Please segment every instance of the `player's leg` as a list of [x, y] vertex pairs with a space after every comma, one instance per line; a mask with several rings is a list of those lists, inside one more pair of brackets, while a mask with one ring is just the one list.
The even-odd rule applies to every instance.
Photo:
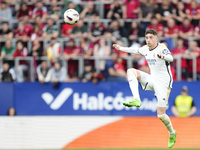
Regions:
[[134, 98], [131, 101], [122, 103], [126, 106], [130, 107], [134, 106], [139, 107], [141, 106], [141, 102], [138, 89], [138, 80], [143, 90], [153, 90], [153, 81], [151, 77], [152, 76], [142, 71], [132, 68], [133, 69], [128, 69], [127, 72], [127, 76], [130, 88], [132, 92]]
[[130, 107], [134, 106], [139, 107], [141, 106], [141, 102], [138, 89], [138, 81], [142, 80], [141, 79], [141, 76], [140, 71], [136, 70], [138, 69], [130, 68], [132, 69], [128, 69], [127, 72], [127, 76], [130, 88], [133, 95], [133, 99], [131, 101], [127, 102], [123, 102], [124, 105]]
[[173, 147], [175, 143], [176, 137], [177, 132], [174, 130], [170, 119], [168, 115], [165, 113], [166, 109], [166, 107], [157, 107], [157, 111], [158, 117], [164, 124], [168, 130], [170, 135], [169, 137], [168, 146], [170, 148], [172, 148]]
[[165, 113], [166, 107], [157, 107], [157, 113], [158, 117], [164, 124], [168, 130], [171, 137], [172, 136], [175, 134], [175, 133], [171, 122], [169, 116]]
[[176, 135], [177, 133], [173, 128], [171, 121], [169, 117], [166, 113], [166, 107], [168, 103], [168, 99], [169, 95], [171, 89], [168, 88], [166, 91], [165, 88], [159, 87], [155, 87], [155, 90], [158, 100], [157, 113], [158, 117], [163, 123], [166, 127], [169, 132], [170, 138], [169, 136], [168, 146], [169, 148], [173, 147], [173, 146], [175, 143]]
[[138, 81], [142, 80], [141, 79], [141, 75], [139, 70], [132, 68], [130, 69], [128, 69], [127, 72], [127, 76], [130, 88], [132, 92], [134, 98], [140, 100], [140, 98], [138, 88]]

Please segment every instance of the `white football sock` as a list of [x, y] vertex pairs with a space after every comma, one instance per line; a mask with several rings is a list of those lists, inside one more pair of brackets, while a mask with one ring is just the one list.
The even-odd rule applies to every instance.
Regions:
[[164, 115], [158, 115], [158, 117], [164, 124], [168, 130], [170, 135], [171, 136], [175, 135], [173, 134], [175, 133], [170, 120], [169, 116], [166, 114], [162, 114]]
[[[137, 74], [136, 70], [132, 69], [128, 69], [127, 74], [127, 76], [130, 88], [134, 98], [138, 100], [140, 100], [139, 92], [138, 89], [138, 85]], [[134, 74], [133, 72], [134, 70]]]

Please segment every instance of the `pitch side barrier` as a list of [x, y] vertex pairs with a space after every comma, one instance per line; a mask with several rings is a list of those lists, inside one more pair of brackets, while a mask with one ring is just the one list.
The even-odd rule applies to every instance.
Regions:
[[[61, 83], [57, 89], [53, 89], [52, 84], [50, 83], [42, 84], [34, 82], [36, 83], [0, 83], [0, 90], [2, 91], [0, 95], [0, 115], [6, 115], [7, 109], [12, 106], [16, 108], [17, 115], [81, 115], [87, 115], [126, 116], [156, 116], [157, 99], [154, 96], [154, 92], [150, 91], [144, 91], [140, 89], [140, 94], [142, 102], [142, 106], [139, 108], [134, 107], [130, 108], [122, 106], [122, 102], [132, 99], [132, 95], [127, 82], [101, 82], [97, 84], [90, 83], [83, 83], [79, 82], [75, 83]], [[189, 93], [194, 99], [195, 104], [197, 108], [196, 116], [200, 116], [200, 110], [199, 92], [200, 86], [199, 82], [174, 82], [172, 91], [171, 91], [169, 99], [169, 105], [167, 109], [167, 114], [172, 115], [171, 108], [177, 95], [179, 95], [181, 90], [182, 86], [186, 85], [189, 89]]]

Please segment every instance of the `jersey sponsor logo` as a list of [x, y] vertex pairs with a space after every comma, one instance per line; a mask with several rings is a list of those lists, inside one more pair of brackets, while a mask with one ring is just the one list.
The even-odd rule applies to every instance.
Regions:
[[156, 59], [146, 59], [149, 65], [155, 65], [156, 61]]

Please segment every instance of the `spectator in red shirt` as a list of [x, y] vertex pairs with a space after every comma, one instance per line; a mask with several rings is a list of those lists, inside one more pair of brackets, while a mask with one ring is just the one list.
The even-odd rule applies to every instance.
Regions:
[[[181, 0], [182, 4], [184, 1], [184, 11], [186, 11], [186, 9], [190, 8], [190, 5], [191, 1], [194, 1], [192, 0]], [[195, 0], [195, 1], [196, 1], [197, 0]]]
[[170, 68], [172, 75], [173, 81], [176, 81], [177, 80], [176, 76], [176, 72], [174, 67], [171, 65], [170, 64]]
[[65, 23], [63, 25], [62, 23], [61, 32], [61, 37], [66, 38], [64, 37], [69, 37], [72, 32], [72, 29], [78, 24], [70, 25], [69, 25]]
[[[23, 72], [27, 70], [28, 70], [27, 62], [25, 61], [20, 61], [20, 65], [16, 68], [15, 67], [16, 71], [17, 82], [22, 82], [24, 81]], [[28, 51], [26, 47], [25, 48], [22, 41], [18, 41], [17, 44], [16, 49], [13, 55], [14, 59], [16, 57], [27, 57], [28, 55]]]
[[126, 18], [137, 19], [138, 17], [139, 12], [140, 14], [140, 4], [139, 0], [125, 0], [125, 11], [126, 13], [124, 17], [122, 18]]
[[124, 65], [123, 64], [123, 59], [120, 57], [118, 57], [118, 58], [114, 65], [114, 69], [115, 69], [118, 75], [126, 78], [127, 76]]
[[104, 25], [100, 22], [100, 18], [98, 15], [95, 19], [95, 20], [94, 24], [90, 27], [89, 37], [93, 43], [95, 43], [99, 41], [99, 40], [103, 35], [106, 29]]
[[26, 16], [32, 17], [32, 11], [28, 6], [26, 3], [27, 2], [22, 2], [19, 9], [17, 13], [17, 18], [19, 21], [23, 20], [23, 17]]
[[41, 16], [42, 18], [42, 20], [46, 20], [48, 16], [47, 13], [47, 8], [44, 6], [42, 1], [37, 1], [36, 6], [33, 11], [33, 15], [32, 18], [35, 19], [37, 15], [38, 16]]
[[194, 30], [196, 30], [194, 32], [194, 36], [198, 38], [200, 38], [200, 22], [199, 20], [199, 25], [196, 26]]
[[88, 39], [84, 38], [82, 38], [80, 42], [80, 52], [83, 57], [85, 60], [86, 61], [90, 61], [88, 59], [93, 53], [94, 46], [91, 42], [90, 43]]
[[32, 25], [28, 23], [29, 21], [29, 16], [24, 16], [23, 21], [23, 23], [21, 24], [19, 24], [17, 31], [17, 33], [15, 37], [18, 39], [24, 41], [22, 42], [27, 42], [30, 38], [32, 34], [33, 29]]
[[29, 39], [26, 35], [24, 31], [24, 26], [21, 22], [18, 26], [16, 36], [15, 34], [15, 38], [23, 41], [23, 42], [27, 42]]
[[179, 36], [184, 39], [188, 39], [188, 38], [193, 36], [194, 28], [192, 24], [191, 24], [189, 19], [188, 18], [184, 18], [183, 22], [184, 23], [180, 25], [179, 30]]
[[42, 41], [43, 37], [42, 39], [42, 31], [40, 31], [40, 29], [38, 25], [36, 24], [34, 27], [33, 32], [31, 36], [31, 41], [34, 41], [36, 39], [40, 41]]
[[162, 24], [158, 22], [159, 21], [155, 18], [157, 17], [152, 17], [151, 22], [147, 27], [147, 30], [152, 29], [156, 30], [158, 34], [158, 37], [162, 37], [163, 36], [163, 32], [164, 28]]
[[43, 32], [43, 29], [46, 25], [42, 20], [41, 16], [36, 16], [35, 21], [35, 25], [38, 25], [39, 27], [39, 32]]
[[167, 25], [164, 31], [164, 37], [169, 38], [177, 38], [178, 36], [179, 28], [177, 24], [176, 26], [174, 19], [170, 19], [167, 21]]
[[[200, 54], [200, 47], [199, 49], [198, 45], [196, 41], [190, 41], [189, 45], [189, 49], [185, 51], [184, 58], [188, 59], [186, 58], [191, 57], [195, 57], [196, 59], [196, 65], [197, 79], [200, 80], [200, 56], [199, 58]], [[188, 81], [192, 81], [193, 73], [193, 60], [189, 59], [189, 64], [187, 64], [187, 72], [188, 70], [187, 79]]]
[[78, 61], [76, 60], [72, 60], [74, 57], [79, 56], [81, 52], [80, 53], [80, 48], [78, 48], [75, 44], [74, 40], [72, 39], [71, 38], [68, 42], [67, 46], [64, 51], [63, 55], [64, 57], [68, 62], [68, 72], [70, 76], [71, 77], [74, 72], [78, 72]]
[[[183, 57], [184, 54], [187, 48], [184, 46], [184, 40], [180, 38], [178, 38], [177, 43], [177, 47], [174, 48], [172, 52], [172, 55], [176, 57]], [[182, 78], [185, 79], [186, 75], [186, 70], [187, 64], [186, 60], [182, 58], [181, 62], [182, 74]], [[176, 69], [177, 65], [176, 63], [177, 63], [175, 60], [175, 67]]]
[[200, 6], [198, 6], [197, 2], [193, 0], [190, 4], [190, 8], [189, 6], [186, 10], [187, 17], [191, 20], [192, 25], [194, 26], [198, 25], [198, 24], [200, 17]]

